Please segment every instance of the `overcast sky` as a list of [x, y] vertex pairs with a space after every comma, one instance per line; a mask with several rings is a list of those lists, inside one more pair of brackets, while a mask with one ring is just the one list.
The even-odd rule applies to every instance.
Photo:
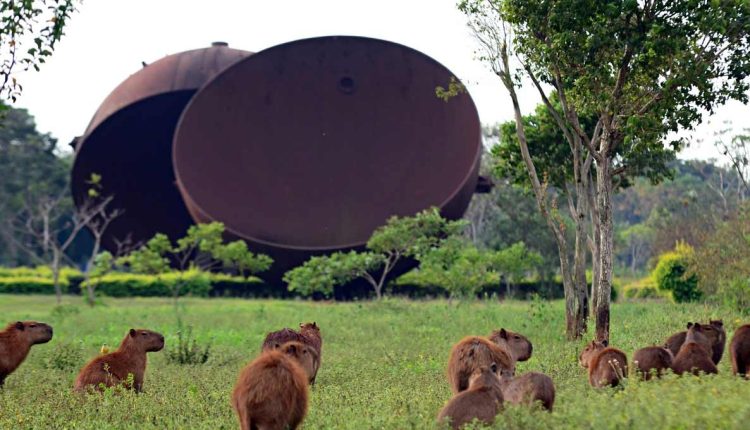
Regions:
[[[465, 17], [455, 9], [456, 0], [389, 0], [373, 1], [343, 0], [293, 0], [279, 1], [237, 0], [86, 0], [66, 27], [66, 35], [49, 61], [37, 72], [20, 75], [24, 91], [16, 105], [27, 108], [36, 118], [40, 130], [51, 133], [65, 144], [82, 133], [96, 109], [110, 91], [128, 76], [141, 68], [141, 60], [149, 63], [172, 53], [208, 46], [214, 41], [226, 41], [232, 47], [256, 52], [280, 43], [303, 38], [328, 35], [360, 35], [394, 41], [417, 49], [441, 62], [465, 83], [478, 108], [482, 123], [489, 124], [512, 119], [512, 109], [507, 95], [498, 79], [474, 58], [476, 46], [465, 24]], [[695, 131], [688, 133], [694, 143], [681, 154], [681, 158], [715, 158], [717, 153], [713, 145], [713, 133], [723, 127], [723, 121], [732, 121], [735, 128], [750, 127], [750, 107], [734, 102], [722, 108]], [[523, 111], [528, 113], [539, 100], [530, 88], [520, 91]]]

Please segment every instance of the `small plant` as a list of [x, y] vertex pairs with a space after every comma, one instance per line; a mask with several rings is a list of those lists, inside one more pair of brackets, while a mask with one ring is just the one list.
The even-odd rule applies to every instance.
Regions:
[[46, 369], [53, 369], [67, 371], [77, 369], [84, 360], [83, 349], [82, 345], [79, 343], [56, 343], [46, 360], [45, 365]]
[[80, 313], [80, 309], [74, 305], [56, 305], [52, 310], [50, 314], [52, 318], [57, 319], [61, 321], [69, 316], [76, 315]]
[[209, 360], [211, 344], [210, 341], [204, 348], [198, 345], [197, 339], [193, 338], [192, 331], [192, 326], [188, 325], [184, 330], [182, 322], [178, 317], [178, 329], [177, 333], [178, 337], [176, 348], [167, 350], [167, 360], [172, 363], [184, 365], [193, 365], [204, 364]]

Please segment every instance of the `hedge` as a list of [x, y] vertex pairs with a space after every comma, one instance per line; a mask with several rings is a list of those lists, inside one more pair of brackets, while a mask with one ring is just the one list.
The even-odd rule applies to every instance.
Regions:
[[[31, 294], [54, 294], [55, 292], [52, 279], [48, 278], [31, 276], [19, 276], [17, 277], [0, 277], [0, 293]], [[60, 286], [63, 293], [69, 293], [69, 282], [65, 279], [60, 279]]]

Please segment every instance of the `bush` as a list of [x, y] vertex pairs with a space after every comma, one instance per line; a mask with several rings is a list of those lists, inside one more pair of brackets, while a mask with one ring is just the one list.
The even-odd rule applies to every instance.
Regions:
[[650, 276], [630, 283], [623, 287], [623, 294], [626, 299], [640, 299], [663, 298], [664, 294], [659, 291], [653, 279]]
[[142, 297], [163, 296], [172, 296], [175, 290], [179, 290], [177, 295], [182, 296], [188, 295], [200, 297], [208, 297], [211, 287], [211, 279], [208, 273], [197, 270], [190, 270], [183, 272], [176, 272], [159, 275], [149, 275], [125, 273], [113, 273], [102, 276], [96, 280], [97, 287], [96, 291], [102, 294], [113, 297], [123, 297], [138, 296]]
[[[17, 276], [15, 277], [0, 277], [0, 293], [33, 294], [54, 294], [55, 292], [52, 279], [48, 278], [27, 276]], [[63, 293], [67, 293], [69, 285], [67, 280], [60, 279], [60, 286]]]
[[670, 291], [674, 300], [678, 303], [696, 301], [700, 299], [702, 295], [698, 287], [698, 278], [696, 274], [689, 272], [689, 264], [693, 255], [693, 248], [686, 244], [678, 243], [674, 251], [667, 252], [661, 255], [655, 268], [652, 274], [658, 288], [663, 291]]

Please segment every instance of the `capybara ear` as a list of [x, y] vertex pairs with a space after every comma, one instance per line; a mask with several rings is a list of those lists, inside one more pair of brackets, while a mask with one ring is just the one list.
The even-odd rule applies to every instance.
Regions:
[[690, 329], [693, 325], [693, 323], [692, 322], [688, 322], [686, 327], [688, 328], [686, 329]]
[[500, 333], [500, 337], [504, 339], [507, 339], [508, 337], [507, 331], [503, 328], [501, 328]]
[[129, 332], [129, 334], [131, 337], [135, 337], [136, 335], [136, 330], [131, 328]]
[[497, 373], [497, 364], [494, 362], [493, 362], [490, 367], [490, 369], [493, 373]]
[[601, 344], [605, 347], [609, 346], [608, 345], [608, 341], [607, 339], [603, 339], [601, 342]]
[[312, 325], [313, 328], [317, 328], [317, 326], [316, 322], [313, 322]]
[[23, 331], [25, 328], [24, 323], [20, 321], [19, 321], [15, 323], [15, 328], [20, 331]]
[[721, 320], [711, 320], [710, 323], [712, 325], [722, 327], [723, 325], [723, 321]]

